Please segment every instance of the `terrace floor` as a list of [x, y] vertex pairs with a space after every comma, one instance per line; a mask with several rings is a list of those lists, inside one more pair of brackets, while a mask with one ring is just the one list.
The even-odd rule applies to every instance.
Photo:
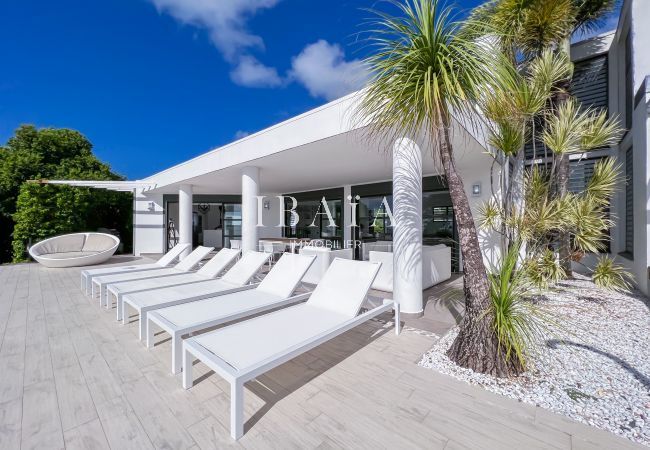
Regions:
[[101, 309], [79, 290], [79, 269], [48, 269], [36, 264], [0, 266], [0, 449], [65, 448], [93, 449], [198, 448], [448, 448], [639, 448], [631, 442], [533, 406], [523, 404], [417, 366], [417, 362], [436, 337], [418, 327], [439, 332], [452, 325], [457, 314], [454, 302], [442, 294], [457, 289], [460, 281], [454, 280], [426, 293], [429, 300], [424, 318], [411, 320], [401, 336], [395, 336], [387, 318], [364, 325], [281, 366], [248, 385], [245, 403], [247, 433], [236, 443], [229, 438], [229, 386], [199, 363], [195, 367], [196, 385], [185, 392], [179, 376], [169, 375], [170, 343], [159, 336], [160, 345], [149, 351], [138, 341], [136, 321], [124, 326], [116, 322], [114, 312]]

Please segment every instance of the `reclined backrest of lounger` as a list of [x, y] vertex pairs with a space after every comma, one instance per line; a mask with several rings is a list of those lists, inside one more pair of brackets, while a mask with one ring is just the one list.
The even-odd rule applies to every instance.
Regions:
[[180, 257], [181, 253], [187, 249], [191, 244], [177, 244], [165, 254], [155, 262], [162, 267], [168, 266], [178, 258]]
[[304, 255], [288, 253], [284, 253], [255, 290], [271, 294], [282, 298], [286, 298], [290, 296], [296, 288], [316, 257], [312, 255]]
[[173, 267], [181, 271], [188, 271], [195, 267], [197, 264], [213, 250], [213, 247], [209, 247], [199, 246], [187, 256]]
[[250, 251], [244, 254], [236, 264], [235, 264], [223, 275], [222, 280], [233, 284], [243, 286], [249, 283], [250, 281], [268, 260], [269, 255], [262, 252]]
[[208, 278], [215, 278], [225, 270], [235, 259], [239, 255], [239, 251], [225, 248], [223, 248], [202, 267], [197, 272], [197, 274]]
[[347, 317], [352, 318], [356, 316], [382, 264], [350, 260], [339, 258], [335, 258], [310, 297], [307, 304], [341, 314]]

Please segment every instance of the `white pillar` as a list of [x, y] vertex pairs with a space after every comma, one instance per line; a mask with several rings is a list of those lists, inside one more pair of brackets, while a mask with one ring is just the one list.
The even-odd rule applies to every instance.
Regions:
[[407, 138], [400, 138], [394, 143], [393, 151], [393, 298], [400, 306], [401, 312], [409, 314], [421, 314], [423, 310], [422, 275], [422, 152], [415, 142]]
[[184, 184], [179, 186], [179, 222], [178, 226], [179, 238], [179, 243], [190, 243], [190, 248], [182, 253], [182, 257], [186, 256], [191, 252], [192, 236], [192, 213], [193, 193], [192, 186]]
[[253, 250], [258, 252], [258, 231], [257, 226], [258, 216], [257, 197], [259, 194], [259, 169], [256, 167], [246, 167], [242, 169], [242, 225], [241, 229], [242, 235], [242, 251], [244, 252]]

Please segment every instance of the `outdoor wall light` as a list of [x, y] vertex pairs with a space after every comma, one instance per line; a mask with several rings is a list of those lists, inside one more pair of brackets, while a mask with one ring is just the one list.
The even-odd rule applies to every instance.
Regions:
[[264, 209], [269, 210], [270, 208], [270, 202], [269, 200], [265, 200], [263, 204], [264, 208]]
[[472, 184], [472, 196], [480, 196], [481, 194], [481, 183], [480, 182]]
[[148, 205], [148, 209], [149, 211], [153, 211], [155, 210], [155, 206], [154, 202], [149, 202]]

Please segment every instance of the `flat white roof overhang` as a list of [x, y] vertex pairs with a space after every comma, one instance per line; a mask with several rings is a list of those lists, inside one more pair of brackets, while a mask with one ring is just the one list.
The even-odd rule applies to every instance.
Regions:
[[[359, 94], [352, 94], [343, 98], [180, 164], [143, 180], [154, 186], [149, 192], [175, 194], [181, 185], [192, 185], [194, 194], [241, 194], [241, 168], [252, 166], [260, 168], [260, 190], [266, 194], [280, 194], [383, 181], [392, 179], [391, 142], [370, 139], [364, 123], [354, 123], [352, 111]], [[476, 138], [481, 135], [474, 130], [470, 132], [456, 121], [452, 135], [457, 167], [462, 172], [463, 168], [488, 164], [485, 148]], [[423, 138], [415, 138], [424, 154], [423, 171], [425, 175], [435, 175], [440, 173], [433, 160], [431, 149]]]

